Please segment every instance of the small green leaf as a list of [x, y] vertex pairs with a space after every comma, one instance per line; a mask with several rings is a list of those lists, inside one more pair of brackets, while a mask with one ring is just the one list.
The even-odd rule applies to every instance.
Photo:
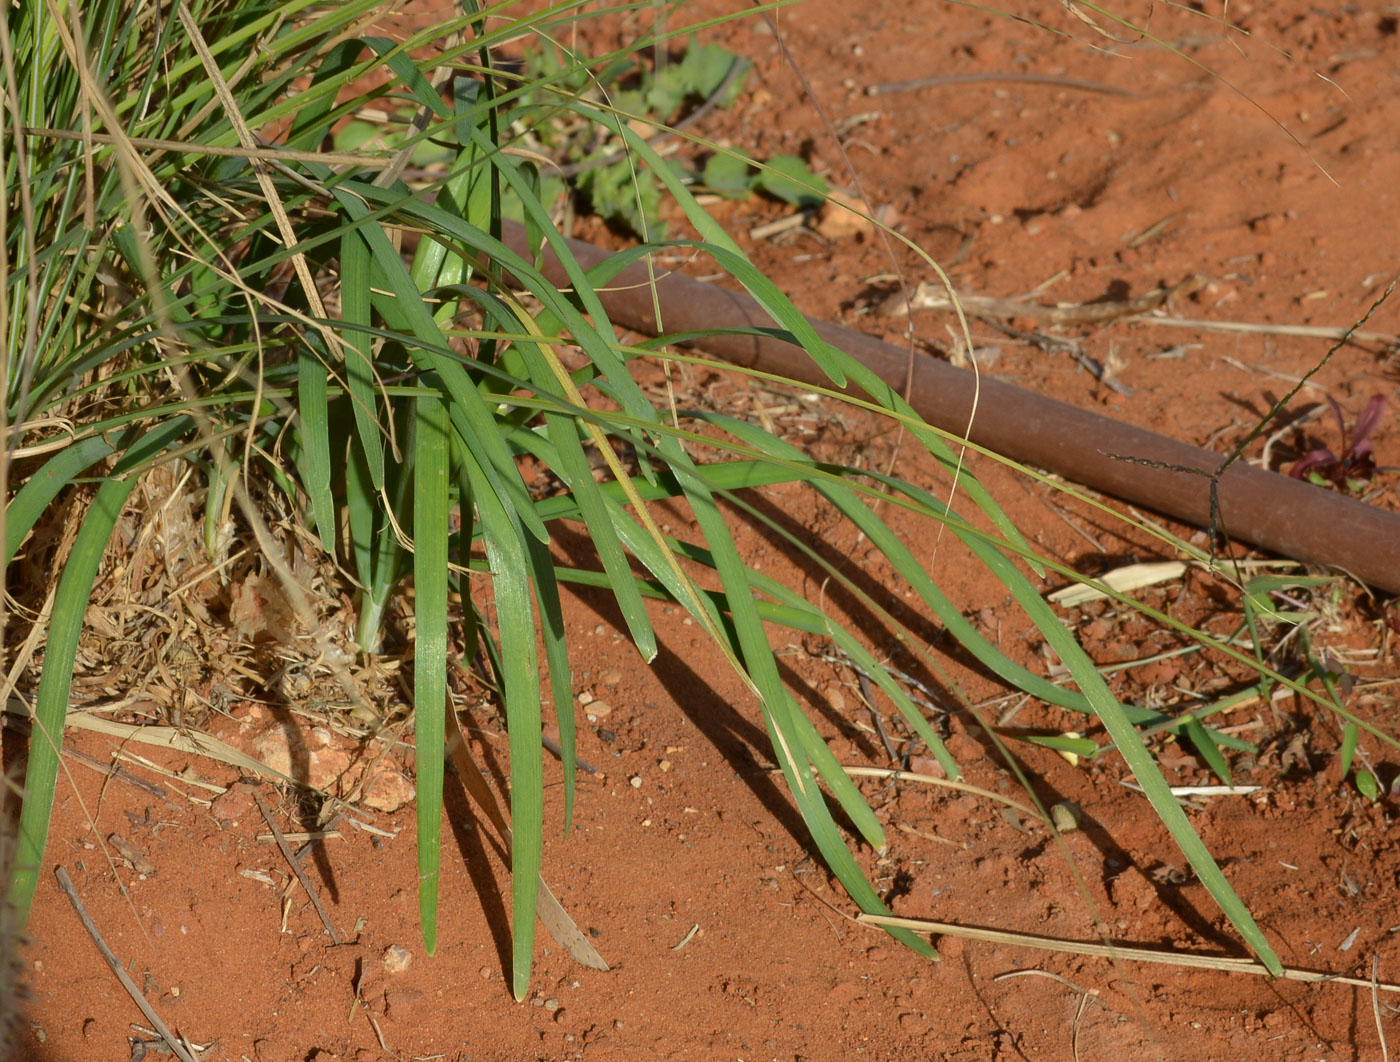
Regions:
[[1340, 751], [1341, 776], [1345, 777], [1351, 772], [1353, 760], [1359, 737], [1359, 731], [1355, 723], [1348, 722], [1343, 725], [1343, 736]]
[[352, 119], [334, 133], [332, 140], [335, 151], [344, 153], [353, 152], [380, 138], [382, 132], [381, 128], [363, 120]]
[[[675, 68], [681, 78], [685, 89], [690, 95], [706, 100], [718, 90], [736, 62], [748, 67], [748, 61], [738, 57], [722, 46], [713, 44], [696, 45], [693, 40], [683, 59]], [[729, 99], [719, 100], [720, 105], [725, 106], [732, 102], [733, 86], [724, 93]], [[741, 88], [744, 78], [736, 76], [733, 83]]]
[[623, 117], [632, 116], [642, 117], [650, 113], [651, 107], [648, 99], [643, 91], [634, 89], [616, 91], [612, 96], [612, 105]]
[[666, 225], [658, 220], [661, 204], [661, 189], [650, 170], [639, 168], [635, 171], [626, 161], [589, 171], [579, 180], [579, 189], [588, 196], [596, 213], [606, 219], [623, 223], [642, 239], [665, 239]]
[[1060, 752], [1068, 753], [1085, 758], [1095, 757], [1101, 750], [1094, 740], [1064, 735], [1025, 735], [1020, 738], [1027, 743], [1036, 745]]
[[772, 158], [760, 172], [755, 182], [756, 186], [765, 193], [792, 205], [807, 208], [818, 206], [824, 201], [828, 188], [825, 179], [814, 173], [802, 159], [793, 155], [782, 155]]
[[1211, 732], [1196, 718], [1186, 720], [1184, 728], [1185, 735], [1198, 751], [1216, 776], [1226, 785], [1234, 785], [1229, 769], [1228, 763], [1213, 738]]
[[652, 80], [645, 93], [646, 112], [661, 120], [665, 120], [678, 111], [688, 93], [679, 68], [673, 66], [666, 69], [662, 76]]
[[702, 179], [706, 188], [713, 193], [732, 199], [746, 199], [753, 191], [754, 179], [749, 161], [741, 155], [721, 151], [711, 156], [704, 165]]
[[1354, 779], [1357, 790], [1373, 804], [1379, 802], [1380, 796], [1380, 788], [1374, 775], [1369, 771], [1364, 769], [1357, 772]]

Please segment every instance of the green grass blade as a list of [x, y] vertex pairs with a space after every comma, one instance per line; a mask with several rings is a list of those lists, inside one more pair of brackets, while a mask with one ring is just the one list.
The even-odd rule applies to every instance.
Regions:
[[[792, 716], [802, 716], [778, 677], [770, 649], [766, 658], [755, 652], [753, 634], [763, 638], [761, 649], [768, 648], [761, 628], [765, 610], [747, 591], [737, 598], [727, 584], [724, 593], [705, 598], [728, 605], [732, 619], [735, 611], [748, 612], [743, 622], [749, 626], [748, 639], [741, 632], [739, 619], [733, 621], [737, 649], [745, 654], [745, 663], [756, 656], [763, 662], [754, 671], [768, 672], [755, 677], [764, 696], [760, 701], [771, 744], [799, 809], [824, 860], [862, 910], [877, 912], [887, 910], [848, 850], [817, 786], [807, 757], [810, 750], [806, 739], [810, 721], [803, 717], [800, 724]], [[936, 959], [938, 954], [921, 938], [904, 930], [894, 935], [919, 954]], [[715, 566], [711, 551], [693, 548], [686, 553], [696, 559], [705, 559]], [[876, 821], [874, 830], [862, 830], [876, 847], [884, 847]], [[835, 774], [839, 773], [832, 760], [827, 766]], [[849, 813], [852, 807], [843, 802], [843, 808]], [[715, 540], [707, 536], [707, 540], [712, 546]]]
[[21, 927], [27, 919], [46, 846], [75, 659], [87, 607], [105, 549], [124, 506], [139, 480], [136, 470], [189, 430], [187, 417], [152, 430], [131, 445], [97, 493], [80, 526], [56, 590], [35, 709], [23, 805], [18, 826], [15, 866], [7, 894]]
[[500, 639], [499, 674], [507, 716], [510, 752], [510, 789], [512, 832], [512, 989], [516, 1000], [523, 1000], [528, 991], [533, 953], [538, 886], [543, 840], [543, 776], [541, 742], [540, 688], [534, 614], [531, 604], [525, 534], [495, 492], [474, 451], [458, 436], [457, 453], [471, 480], [494, 589]]
[[1339, 753], [1341, 775], [1344, 779], [1350, 774], [1356, 749], [1359, 741], [1359, 730], [1353, 723], [1344, 723], [1343, 728], [1343, 735]]
[[311, 517], [324, 549], [329, 555], [335, 552], [335, 510], [331, 487], [330, 419], [328, 401], [327, 368], [312, 343], [319, 345], [308, 332], [298, 352], [297, 378], [298, 414], [301, 427], [303, 467], [298, 470], [301, 482], [308, 494]]
[[[980, 634], [944, 593], [909, 549], [871, 509], [851, 491], [827, 480], [814, 478], [811, 483], [869, 538], [932, 610], [951, 636], [980, 662], [1010, 684], [1057, 705], [1088, 711], [1090, 706], [1082, 695], [1060, 687], [1016, 663]], [[815, 468], [817, 464], [793, 445], [769, 435], [756, 426], [716, 414], [692, 411], [690, 415], [713, 423], [753, 446], [792, 463]], [[996, 564], [998, 577], [1005, 580], [1019, 577], [1019, 571], [997, 550], [980, 539], [953, 528], [985, 563]], [[922, 501], [931, 514], [946, 512], [944, 506], [930, 495], [915, 491], [899, 481], [866, 473], [889, 486], [902, 487], [910, 496]]]
[[137, 480], [111, 480], [100, 488], [79, 530], [58, 585], [47, 642], [44, 667], [37, 696], [23, 804], [17, 835], [16, 861], [8, 898], [21, 925], [26, 922], [46, 844], [75, 657], [87, 604], [111, 532]]
[[[828, 865], [861, 909], [873, 913], [887, 910], [845, 845], [815, 780], [805, 751], [802, 728], [793, 717], [798, 711], [783, 684], [735, 544], [709, 490], [693, 469], [674, 463], [673, 468], [690, 504], [702, 535], [711, 552], [731, 610], [731, 617], [744, 668], [758, 695], [774, 752], [803, 818]], [[900, 938], [918, 953], [931, 957], [937, 956], [930, 945], [913, 934], [905, 933]], [[883, 847], [883, 839], [877, 830], [878, 847]]]
[[[353, 192], [347, 184], [332, 189], [341, 208], [360, 225], [359, 231], [372, 252], [376, 278], [369, 290], [385, 293], [372, 295], [374, 304], [393, 329], [404, 334], [410, 355], [422, 369], [438, 373], [452, 401], [452, 416], [466, 419], [466, 435], [484, 459], [481, 466], [495, 494], [522, 525], [543, 542], [550, 536], [535, 514], [527, 492], [497, 430], [494, 417], [480, 393], [447, 346], [441, 330], [423, 300], [422, 294], [384, 230], [371, 219], [364, 200], [385, 199], [408, 208], [413, 202], [364, 184], [354, 183]], [[466, 224], [439, 209], [434, 216], [451, 224]]]
[[362, 450], [348, 446], [346, 466], [346, 493], [345, 502], [349, 528], [349, 541], [348, 546], [362, 593], [367, 592], [373, 581], [373, 552], [377, 498], [370, 480], [370, 473]]
[[382, 438], [375, 416], [377, 402], [375, 386], [376, 378], [372, 360], [373, 340], [367, 329], [371, 322], [372, 259], [369, 249], [359, 232], [346, 231], [341, 238], [341, 284], [342, 316], [347, 325], [341, 336], [345, 351], [347, 384], [350, 394], [362, 453], [372, 489], [377, 492], [383, 488], [385, 475]]
[[[567, 647], [564, 619], [552, 557], [547, 547], [528, 535], [525, 540], [529, 555], [531, 575], [535, 587], [541, 622], [541, 634], [545, 650], [546, 668], [560, 736], [559, 743], [564, 779], [564, 837], [571, 831], [576, 788], [577, 754], [571, 671]], [[628, 583], [635, 591], [635, 582], [629, 574]]]
[[1212, 772], [1226, 785], [1233, 785], [1228, 763], [1209, 730], [1196, 718], [1191, 718], [1185, 721], [1182, 731], [1184, 735], [1198, 751]]
[[[122, 446], [108, 441], [105, 436], [98, 435], [81, 440], [50, 458], [16, 493], [6, 508], [4, 568], [8, 569], [23, 541], [56, 496], [84, 471]], [[136, 432], [129, 432], [124, 442], [134, 439]]]
[[616, 536], [615, 520], [609, 516], [578, 439], [574, 425], [561, 417], [547, 418], [552, 440], [560, 440], [561, 467], [567, 474], [579, 503], [580, 513], [597, 548], [602, 566], [614, 578], [615, 598], [627, 629], [644, 661], [651, 664], [658, 652], [655, 634], [644, 606], [632, 580], [630, 568]]
[[381, 37], [370, 36], [363, 38], [363, 43], [374, 51], [397, 76], [401, 87], [407, 91], [419, 106], [427, 108], [440, 118], [447, 119], [452, 117], [452, 113], [443, 100], [405, 49], [405, 44]]
[[450, 421], [440, 395], [426, 380], [416, 401], [415, 457], [413, 478], [414, 532], [413, 568], [415, 593], [414, 714], [417, 774], [417, 830], [420, 920], [425, 950], [431, 956], [436, 948], [445, 744], [448, 577], [448, 553], [450, 506]]

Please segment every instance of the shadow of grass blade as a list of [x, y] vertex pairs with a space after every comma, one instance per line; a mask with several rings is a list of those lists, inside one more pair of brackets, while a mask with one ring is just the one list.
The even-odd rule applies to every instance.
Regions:
[[[773, 614], [764, 614], [770, 622], [779, 622], [792, 629], [828, 637], [857, 671], [866, 675], [891, 701], [915, 733], [923, 740], [951, 780], [957, 780], [962, 773], [939, 735], [934, 731], [922, 712], [882, 663], [846, 628], [799, 594], [764, 573], [751, 571], [750, 578], [755, 588], [774, 599]], [[885, 622], [894, 626], [893, 618], [843, 573], [837, 570], [807, 544], [745, 502], [741, 497], [726, 493], [727, 500], [739, 510], [821, 566], [848, 591]], [[910, 634], [905, 630], [898, 640], [907, 642]], [[692, 556], [692, 551], [682, 549], [686, 556]]]
[[[719, 546], [729, 554], [730, 566], [722, 593], [704, 593], [662, 552], [663, 547], [624, 512], [618, 499], [623, 493], [621, 484], [607, 484], [601, 492], [619, 537], [644, 566], [651, 570], [671, 598], [683, 606], [708, 629], [733, 632], [734, 642], [725, 641], [732, 656], [743, 656], [744, 674], [761, 683], [760, 703], [771, 742], [795, 800], [823, 857], [861, 909], [877, 913], [887, 910], [849, 853], [811, 771], [811, 723], [796, 707], [781, 682], [762, 624], [765, 613], [775, 615], [752, 597], [748, 580], [752, 574], [737, 558], [737, 550], [720, 515], [706, 492], [687, 493], [694, 509], [709, 508], [709, 519], [701, 522], [706, 541], [712, 548], [721, 534], [726, 541]], [[880, 828], [856, 788], [838, 782], [833, 786], [846, 810], [874, 846], [884, 844]], [[936, 952], [921, 938], [905, 929], [892, 934], [922, 955], [936, 958]], [[711, 550], [674, 544], [688, 558], [719, 570]], [[524, 432], [521, 442], [548, 462], [555, 456], [547, 442]], [[746, 610], [747, 636], [740, 632], [739, 621], [724, 623], [718, 609], [725, 607], [733, 613]], [[540, 506], [553, 515], [564, 515], [577, 500], [565, 497]], [[685, 472], [677, 468], [677, 477], [701, 477], [730, 465], [704, 465]], [[822, 764], [834, 779], [840, 772], [828, 750]], [[649, 498], [664, 496], [665, 488], [639, 484]]]
[[[1010, 659], [978, 632], [952, 603], [914, 555], [893, 532], [852, 490], [828, 476], [816, 476], [817, 463], [792, 445], [742, 421], [705, 411], [689, 411], [689, 415], [717, 425], [757, 450], [782, 459], [783, 464], [774, 463], [774, 475], [787, 480], [799, 478], [792, 466], [811, 469], [811, 485], [820, 492], [864, 533], [927, 604], [952, 637], [978, 660], [1004, 681], [1051, 703], [1087, 712], [1090, 706], [1083, 695], [1064, 689]], [[994, 546], [949, 524], [988, 565], [1000, 562], [995, 572], [1003, 582], [1020, 573]], [[867, 471], [862, 474], [921, 501], [925, 512], [932, 517], [946, 514], [946, 507], [930, 495], [896, 479]], [[710, 474], [723, 477], [727, 466], [721, 466]], [[964, 474], [963, 483], [973, 482], [971, 475]]]
[[[813, 776], [807, 751], [805, 729], [793, 716], [800, 713], [783, 684], [738, 549], [701, 473], [687, 462], [672, 460], [672, 469], [689, 502], [703, 538], [712, 555], [729, 608], [738, 650], [740, 673], [756, 691], [773, 750], [809, 831], [831, 870], [862, 909], [875, 912], [887, 910], [845, 845]], [[936, 958], [936, 953], [926, 942], [907, 932], [900, 937], [920, 954]], [[883, 835], [877, 830], [878, 847], [883, 847]]]

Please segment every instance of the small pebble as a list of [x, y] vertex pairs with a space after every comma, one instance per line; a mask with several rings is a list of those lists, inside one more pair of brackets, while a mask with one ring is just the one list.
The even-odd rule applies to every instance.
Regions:
[[411, 962], [411, 953], [404, 947], [397, 945], [393, 945], [384, 950], [382, 961], [384, 968], [389, 974], [400, 974], [407, 970]]
[[638, 789], [642, 786], [643, 782], [642, 778], [639, 776], [633, 776], [630, 780], [630, 785], [634, 788]]

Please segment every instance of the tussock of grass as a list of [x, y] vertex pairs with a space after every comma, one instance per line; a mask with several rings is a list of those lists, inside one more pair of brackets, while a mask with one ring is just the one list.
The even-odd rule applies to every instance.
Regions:
[[[596, 293], [647, 246], [586, 271], [572, 259], [541, 198], [539, 170], [514, 149], [531, 125], [561, 114], [626, 147], [628, 163], [677, 204], [699, 239], [679, 246], [707, 256], [749, 292], [837, 386], [852, 380], [951, 476], [959, 469], [958, 444], [920, 423], [896, 392], [826, 343], [707, 213], [645, 134], [578, 93], [591, 65], [570, 55], [557, 72], [526, 85], [494, 66], [492, 48], [597, 15], [570, 4], [488, 20], [474, 10], [403, 42], [359, 34], [376, 4], [189, 2], [161, 21], [120, 0], [98, 0], [75, 13], [82, 46], [44, 4], [24, 4], [0, 14], [15, 57], [17, 124], [66, 135], [6, 132], [7, 187], [17, 190], [4, 235], [13, 289], [5, 335], [7, 454], [6, 566], [21, 604], [5, 635], [43, 664], [37, 688], [19, 688], [35, 722], [10, 900], [22, 921], [41, 867], [65, 718], [115, 685], [137, 690], [117, 725], [182, 726], [305, 662], [324, 697], [363, 715], [412, 641], [421, 923], [428, 952], [435, 946], [443, 767], [453, 732], [448, 660], [488, 661], [510, 734], [510, 829], [515, 996], [527, 992], [542, 885], [541, 719], [554, 710], [565, 767], [565, 821], [575, 800], [572, 684], [559, 584], [572, 580], [608, 589], [643, 662], [658, 652], [646, 602], [661, 598], [683, 607], [736, 670], [761, 709], [777, 762], [820, 853], [863, 912], [888, 914], [828, 808], [829, 793], [866, 843], [882, 846], [883, 828], [781, 680], [768, 628], [823, 635], [862, 671], [954, 778], [958, 769], [908, 687], [826, 611], [748, 566], [730, 529], [748, 490], [778, 483], [816, 492], [878, 548], [889, 567], [969, 654], [1011, 686], [1100, 720], [1187, 857], [1266, 969], [1279, 961], [1174, 801], [1137, 728], [1164, 723], [1162, 714], [1119, 702], [1027, 573], [1050, 569], [965, 470], [953, 505], [896, 477], [820, 461], [742, 416], [677, 410], [637, 384], [631, 362], [649, 353], [622, 345]], [[878, 511], [892, 505], [958, 538], [1008, 590], [1064, 664], [1071, 689], [1018, 665], [974, 629]], [[415, 114], [392, 138], [393, 157], [319, 151], [347, 123], [392, 98]], [[564, 291], [499, 240], [505, 198], [517, 202], [537, 247], [548, 241], [570, 270]], [[557, 521], [583, 525], [597, 550], [597, 565], [584, 572], [557, 565], [548, 546]], [[664, 534], [652, 507], [673, 500], [694, 514], [692, 540]], [[547, 470], [560, 491], [538, 498], [520, 476], [523, 462]], [[447, 161], [402, 180], [411, 153], [427, 144]], [[893, 935], [932, 958], [925, 936], [888, 922]], [[1216, 741], [1198, 719], [1192, 738]], [[1258, 675], [1282, 679], [1259, 657]]]

